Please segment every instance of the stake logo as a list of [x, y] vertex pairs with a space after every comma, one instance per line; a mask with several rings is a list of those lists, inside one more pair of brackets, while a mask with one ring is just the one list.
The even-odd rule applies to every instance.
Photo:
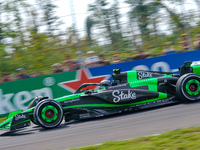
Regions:
[[128, 90], [126, 93], [123, 91], [116, 90], [112, 92], [112, 96], [114, 97], [113, 100], [114, 103], [117, 103], [121, 101], [122, 100], [136, 99], [136, 93], [132, 92]]
[[[99, 83], [103, 80], [109, 79], [110, 75], [106, 75], [98, 76], [93, 77], [88, 69], [83, 69], [78, 71], [77, 72], [75, 80], [69, 81], [58, 83], [58, 85], [70, 92], [74, 93], [82, 84], [87, 83]], [[89, 86], [84, 89], [87, 89], [94, 90], [98, 88], [97, 86]]]
[[22, 114], [20, 114], [22, 115], [18, 114], [16, 115], [15, 116], [15, 120], [24, 119], [26, 118], [26, 115]]
[[145, 72], [138, 72], [138, 79], [150, 78], [153, 77], [152, 74], [153, 73]]

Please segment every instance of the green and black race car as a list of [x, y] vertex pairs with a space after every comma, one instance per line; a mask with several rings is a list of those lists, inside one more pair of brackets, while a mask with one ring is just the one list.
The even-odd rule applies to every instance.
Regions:
[[[61, 123], [64, 117], [66, 122], [72, 120], [79, 120], [89, 118], [105, 116], [107, 115], [142, 109], [179, 102], [194, 102], [200, 100], [200, 61], [198, 62], [185, 62], [184, 65], [179, 68], [180, 74], [173, 74], [169, 72], [160, 72], [137, 70], [133, 70], [125, 72], [120, 72], [120, 69], [115, 69], [112, 76], [113, 78], [113, 83], [106, 79], [99, 83], [86, 83], [80, 86], [74, 94], [54, 99], [50, 99], [47, 97], [36, 97], [29, 105], [27, 110], [23, 111], [15, 111], [10, 113], [7, 120], [0, 124], [0, 129], [9, 130], [13, 130], [25, 127], [30, 126], [30, 121], [44, 128], [55, 128]], [[83, 90], [84, 88], [88, 88], [91, 86], [99, 86], [99, 90]]]

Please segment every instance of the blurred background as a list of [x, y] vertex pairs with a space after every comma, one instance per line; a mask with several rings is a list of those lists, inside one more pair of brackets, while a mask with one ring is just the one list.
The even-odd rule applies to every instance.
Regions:
[[[8, 0], [0, 2], [0, 71], [2, 82], [55, 73], [75, 70], [87, 67], [93, 67], [153, 57], [196, 50], [200, 50], [200, 0], [86, 0], [82, 1], [78, 0]], [[85, 59], [92, 56], [97, 56], [94, 64], [88, 63]]]

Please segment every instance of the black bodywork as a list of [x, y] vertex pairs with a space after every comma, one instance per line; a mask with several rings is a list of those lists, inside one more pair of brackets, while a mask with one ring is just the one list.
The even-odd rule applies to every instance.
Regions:
[[[179, 68], [181, 74], [174, 74], [170, 72], [161, 72], [138, 70], [133, 70], [125, 72], [120, 72], [120, 69], [115, 69], [112, 76], [113, 80], [112, 82], [108, 80], [104, 80], [99, 83], [86, 83], [80, 86], [74, 94], [58, 98], [54, 100], [50, 99], [47, 97], [36, 97], [29, 105], [27, 111], [14, 113], [4, 122], [0, 126], [1, 129], [12, 130], [27, 126], [31, 120], [32, 122], [45, 128], [53, 128], [59, 125], [64, 117], [66, 122], [72, 120], [79, 120], [89, 118], [97, 117], [141, 109], [180, 102], [194, 102], [200, 100], [200, 62], [198, 63], [187, 62]], [[90, 90], [89, 86], [98, 86], [99, 90]], [[23, 120], [16, 121], [16, 116]], [[88, 87], [87, 91], [82, 89]]]

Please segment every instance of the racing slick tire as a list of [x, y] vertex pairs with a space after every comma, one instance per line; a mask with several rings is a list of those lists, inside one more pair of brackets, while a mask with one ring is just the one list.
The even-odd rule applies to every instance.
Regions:
[[[38, 102], [39, 103], [41, 100], [48, 99], [48, 97], [47, 97], [38, 96], [34, 98], [28, 106], [27, 109], [29, 109], [36, 106]], [[33, 116], [34, 115], [30, 115], [30, 118], [31, 122], [35, 124], [36, 125], [38, 125], [37, 119], [36, 121]]]
[[199, 101], [200, 99], [200, 76], [196, 74], [192, 73], [188, 73], [190, 74], [186, 74], [180, 77], [177, 82], [176, 87], [176, 92], [178, 96], [186, 102], [192, 102]]
[[48, 128], [48, 129], [57, 127], [62, 121], [63, 119], [63, 111], [62, 107], [60, 103], [54, 100], [49, 99], [45, 99], [47, 100], [40, 101], [36, 106], [33, 113], [34, 118], [37, 120], [38, 124], [44, 128]]

